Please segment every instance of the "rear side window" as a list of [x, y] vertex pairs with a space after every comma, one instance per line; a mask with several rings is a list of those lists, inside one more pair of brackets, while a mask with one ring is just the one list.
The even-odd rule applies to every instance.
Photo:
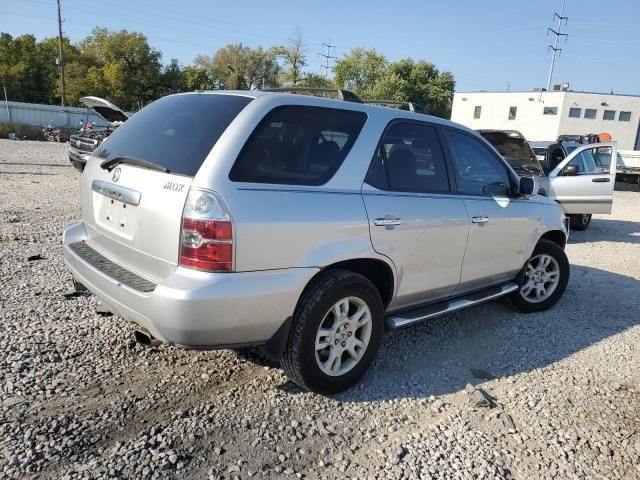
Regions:
[[346, 110], [306, 106], [281, 106], [269, 112], [256, 128], [243, 148], [231, 170], [229, 177], [232, 181], [243, 182], [319, 186], [324, 184], [335, 174], [355, 142], [367, 118], [366, 113]]
[[394, 121], [386, 130], [374, 155], [367, 177], [365, 181], [371, 185], [384, 190], [424, 193], [436, 193], [449, 192], [449, 183], [442, 148], [434, 126], [417, 122], [401, 121]]
[[144, 108], [119, 127], [94, 154], [103, 161], [121, 157], [131, 157], [148, 161], [167, 169], [172, 173], [193, 176], [197, 173], [204, 160], [222, 134], [239, 113], [252, 99], [248, 97], [234, 95], [202, 94], [188, 94], [165, 97]]

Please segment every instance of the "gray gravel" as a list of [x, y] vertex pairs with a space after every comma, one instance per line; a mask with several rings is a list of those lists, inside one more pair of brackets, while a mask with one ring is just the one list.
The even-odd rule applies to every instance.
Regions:
[[640, 331], [638, 309], [640, 294], [640, 193], [616, 192], [613, 216], [596, 216], [587, 232], [574, 232], [567, 249], [572, 265], [572, 277], [565, 297], [552, 311], [529, 315], [516, 314], [501, 303], [487, 304], [388, 335], [373, 368], [357, 387], [332, 399], [304, 392], [288, 382], [280, 370], [250, 352], [191, 352], [169, 347], [145, 348], [131, 342], [132, 327], [119, 318], [96, 312], [99, 304], [92, 295], [69, 296], [71, 278], [63, 266], [60, 243], [62, 229], [79, 216], [77, 172], [67, 165], [65, 144], [0, 141], [0, 478], [443, 478], [640, 478]]

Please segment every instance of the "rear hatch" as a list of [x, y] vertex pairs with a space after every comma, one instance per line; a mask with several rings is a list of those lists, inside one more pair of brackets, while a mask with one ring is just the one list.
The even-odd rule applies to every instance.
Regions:
[[144, 108], [115, 131], [96, 151], [88, 163], [82, 178], [81, 201], [82, 215], [90, 246], [111, 260], [144, 277], [159, 282], [174, 271], [178, 263], [182, 211], [193, 178], [218, 139], [241, 110], [252, 100], [248, 97], [222, 94], [184, 94], [163, 98]]

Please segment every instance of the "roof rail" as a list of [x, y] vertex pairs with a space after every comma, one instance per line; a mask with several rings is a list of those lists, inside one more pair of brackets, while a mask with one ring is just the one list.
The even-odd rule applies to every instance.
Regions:
[[337, 97], [340, 100], [358, 103], [363, 103], [361, 99], [354, 93], [348, 90], [342, 89], [325, 88], [315, 87], [284, 87], [280, 88], [275, 88], [262, 90], [267, 92], [296, 93], [334, 93]]
[[363, 102], [366, 104], [370, 104], [383, 106], [396, 107], [402, 110], [407, 110], [411, 112], [424, 114], [428, 114], [426, 107], [421, 104], [413, 102], [401, 101], [377, 100], [364, 100]]

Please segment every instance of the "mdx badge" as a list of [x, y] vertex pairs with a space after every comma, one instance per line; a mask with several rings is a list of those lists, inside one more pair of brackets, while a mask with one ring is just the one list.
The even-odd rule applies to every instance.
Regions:
[[116, 167], [113, 172], [112, 177], [113, 182], [118, 182], [119, 179], [121, 174], [121, 170], [120, 167]]
[[165, 190], [169, 190], [177, 192], [182, 192], [184, 188], [185, 184], [178, 183], [172, 182], [169, 181], [164, 184], [163, 189]]

